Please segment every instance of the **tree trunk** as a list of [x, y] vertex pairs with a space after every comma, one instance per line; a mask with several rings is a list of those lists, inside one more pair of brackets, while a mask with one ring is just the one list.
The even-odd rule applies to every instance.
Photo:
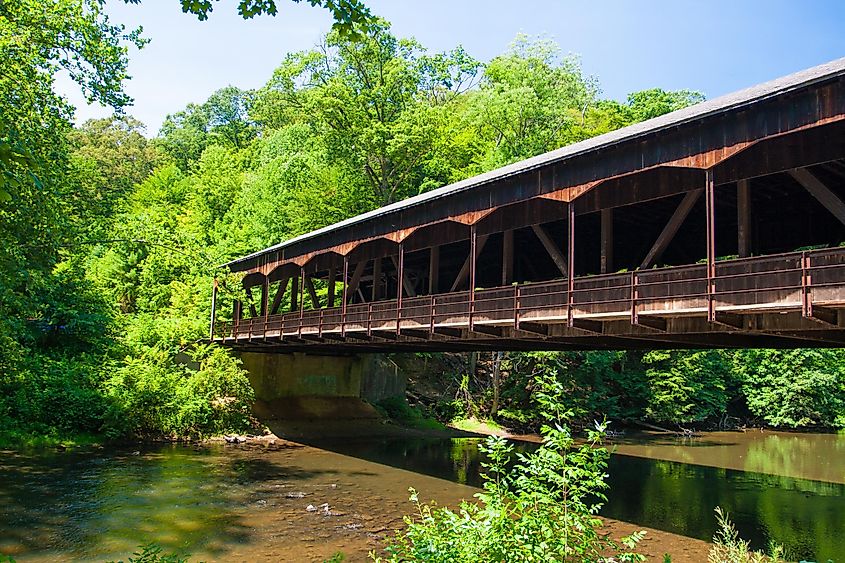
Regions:
[[493, 384], [493, 397], [490, 412], [491, 418], [496, 416], [498, 411], [499, 405], [500, 383], [500, 375], [501, 363], [504, 353], [500, 351], [494, 353], [494, 359], [492, 376]]

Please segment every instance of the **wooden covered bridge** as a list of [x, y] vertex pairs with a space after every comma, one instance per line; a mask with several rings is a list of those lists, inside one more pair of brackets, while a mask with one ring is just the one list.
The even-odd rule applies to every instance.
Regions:
[[373, 211], [287, 241], [226, 264], [233, 272], [243, 272], [244, 297], [234, 300], [215, 283], [211, 339], [239, 350], [266, 352], [311, 351], [319, 354], [346, 351], [577, 349], [845, 346], [845, 58], [532, 158]]

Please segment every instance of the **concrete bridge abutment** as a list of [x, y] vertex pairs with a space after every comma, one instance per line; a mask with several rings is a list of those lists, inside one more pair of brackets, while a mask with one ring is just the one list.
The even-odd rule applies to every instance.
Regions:
[[302, 353], [281, 354], [275, 353], [243, 352], [240, 356], [254, 390], [256, 399], [254, 409], [256, 416], [276, 434], [282, 437], [297, 438], [307, 435], [344, 435], [366, 426], [379, 423], [380, 417], [373, 404], [390, 397], [405, 396], [406, 376], [385, 356], [377, 354], [322, 355]]

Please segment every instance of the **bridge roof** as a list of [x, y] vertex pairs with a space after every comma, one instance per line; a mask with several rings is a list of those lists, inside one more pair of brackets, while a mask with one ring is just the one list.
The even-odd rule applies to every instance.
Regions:
[[591, 138], [429, 191], [296, 237], [224, 264], [235, 270], [246, 270], [261, 256], [281, 250], [307, 240], [315, 239], [351, 226], [375, 220], [393, 213], [424, 205], [459, 193], [513, 177], [542, 167], [643, 137], [712, 116], [738, 110], [761, 101], [806, 88], [814, 84], [845, 76], [845, 57], [836, 60], [676, 111]]

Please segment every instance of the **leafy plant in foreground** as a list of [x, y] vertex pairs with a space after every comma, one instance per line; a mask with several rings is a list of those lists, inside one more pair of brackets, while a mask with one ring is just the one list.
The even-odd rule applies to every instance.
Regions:
[[578, 445], [562, 422], [572, 415], [561, 411], [562, 399], [557, 388], [551, 387], [536, 395], [541, 410], [550, 422], [542, 428], [543, 444], [533, 453], [514, 453], [514, 447], [503, 438], [490, 436], [480, 448], [486, 456], [483, 491], [475, 495], [477, 502], [462, 502], [457, 512], [433, 503], [422, 504], [415, 490], [411, 489], [411, 500], [417, 508], [416, 518], [405, 517], [406, 528], [389, 540], [383, 558], [374, 552], [369, 555], [376, 561], [415, 561], [438, 562], [511, 561], [529, 562], [540, 561], [602, 562], [612, 555], [615, 561], [643, 561], [644, 557], [633, 551], [645, 532], [637, 532], [616, 542], [601, 531], [602, 521], [597, 515], [605, 498], [608, 451], [601, 445], [606, 425], [597, 423], [587, 434], [586, 442]]
[[749, 542], [740, 538], [738, 532], [727, 515], [720, 507], [716, 507], [715, 512], [719, 527], [713, 539], [714, 544], [708, 555], [708, 563], [784, 563], [782, 546], [772, 546], [770, 556], [758, 551], [750, 551]]

